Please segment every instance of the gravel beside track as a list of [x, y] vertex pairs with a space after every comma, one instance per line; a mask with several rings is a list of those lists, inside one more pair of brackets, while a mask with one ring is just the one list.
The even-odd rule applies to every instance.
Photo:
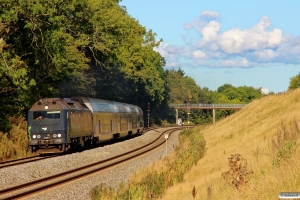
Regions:
[[[0, 169], [0, 189], [3, 189], [59, 173], [73, 169], [108, 158], [115, 155], [126, 152], [150, 142], [157, 138], [166, 129], [154, 130], [150, 131], [138, 137], [132, 139], [98, 148], [68, 155], [51, 158], [35, 162]], [[127, 182], [133, 174], [145, 167], [150, 166], [156, 161], [166, 156], [166, 150], [165, 146], [161, 148], [141, 157], [96, 174], [91, 175], [86, 178], [82, 178], [60, 186], [31, 196], [23, 199], [34, 199], [39, 200], [52, 199], [88, 199], [90, 190], [94, 187], [103, 183], [116, 187], [122, 182]], [[168, 154], [174, 151], [175, 146], [178, 144], [178, 137], [179, 131], [175, 131], [168, 139]]]

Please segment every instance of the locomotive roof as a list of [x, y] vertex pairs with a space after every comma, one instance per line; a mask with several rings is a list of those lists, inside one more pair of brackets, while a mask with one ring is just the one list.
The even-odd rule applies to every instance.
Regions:
[[67, 98], [44, 98], [34, 103], [34, 104], [30, 109], [30, 111], [34, 111], [49, 110], [68, 110], [72, 109], [83, 110], [87, 110], [88, 108], [82, 105], [78, 102], [71, 100], [73, 99]]

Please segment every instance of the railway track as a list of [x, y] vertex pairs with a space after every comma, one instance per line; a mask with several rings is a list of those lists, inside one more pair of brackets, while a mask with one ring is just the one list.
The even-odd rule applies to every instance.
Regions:
[[182, 129], [183, 127], [175, 128], [162, 132], [158, 138], [150, 143], [141, 147], [114, 157], [97, 162], [78, 168], [58, 174], [19, 185], [1, 190], [0, 191], [0, 199], [14, 199], [24, 197], [50, 188], [59, 186], [59, 185], [67, 183], [76, 179], [82, 178], [109, 168], [130, 160], [147, 153], [159, 147], [165, 143], [165, 134], [171, 135], [175, 131]]
[[34, 162], [40, 160], [51, 158], [56, 156], [60, 156], [58, 155], [38, 155], [34, 156], [23, 158], [13, 160], [3, 161], [5, 162], [0, 162], [0, 168], [8, 167], [16, 165], [25, 164], [25, 163]]
[[[11, 160], [0, 162], [0, 168], [3, 168], [28, 163], [46, 159], [64, 155], [65, 154], [61, 154], [57, 153], [59, 154], [47, 154], [39, 155], [23, 158]], [[157, 128], [148, 127], [150, 128], [145, 128], [144, 133], [151, 130], [155, 130]], [[97, 145], [93, 148], [97, 148], [107, 144], [108, 143], [104, 143], [104, 144]], [[125, 139], [123, 139], [117, 142], [121, 142]]]

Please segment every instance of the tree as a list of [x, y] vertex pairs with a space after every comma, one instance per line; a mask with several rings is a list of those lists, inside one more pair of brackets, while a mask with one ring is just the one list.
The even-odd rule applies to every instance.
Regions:
[[11, 127], [8, 120], [7, 116], [17, 116], [21, 114], [29, 105], [29, 100], [28, 93], [31, 88], [35, 85], [35, 81], [28, 76], [29, 71], [28, 69], [28, 65], [16, 54], [12, 44], [6, 43], [5, 39], [6, 39], [9, 32], [6, 25], [0, 21], [0, 131], [9, 132]]
[[251, 87], [247, 86], [241, 86], [237, 88], [237, 93], [238, 91], [239, 96], [238, 100], [242, 103], [246, 103], [245, 104], [249, 103], [255, 99], [259, 98], [263, 95], [261, 91], [261, 88], [258, 88], [256, 89], [250, 86]]
[[231, 101], [227, 103], [237, 103], [246, 104], [257, 98], [261, 97], [262, 95], [261, 88], [256, 89], [252, 87], [246, 86], [235, 87], [229, 84], [224, 84], [224, 85], [219, 87], [217, 90], [220, 93], [225, 95], [225, 96]]
[[179, 70], [177, 71], [173, 69], [169, 70], [166, 70], [166, 76], [167, 76], [166, 80], [169, 92], [170, 102], [171, 103], [175, 103], [179, 104], [191, 102], [189, 103], [199, 103], [199, 95], [201, 91], [200, 87], [196, 84], [195, 80], [190, 77], [186, 76], [184, 76], [184, 71], [179, 68]]
[[225, 84], [221, 86], [217, 89], [217, 92], [222, 93], [227, 93], [225, 92], [231, 89], [235, 89], [235, 87], [230, 84]]
[[7, 109], [0, 105], [0, 114], [25, 114], [25, 112], [33, 102], [42, 97], [82, 95], [101, 98], [105, 97], [112, 100], [123, 100], [129, 103], [141, 103], [150, 100], [159, 104], [163, 101], [165, 88], [163, 67], [165, 63], [164, 59], [152, 49], [160, 44], [155, 38], [155, 33], [148, 31], [126, 12], [126, 8], [119, 6], [119, 0], [75, 0], [71, 1], [67, 0], [46, 1], [42, 0], [25, 1], [21, 0], [10, 1], [6, 0], [0, 0], [0, 63], [1, 105], [13, 105]]
[[299, 75], [294, 76], [291, 78], [290, 79], [290, 83], [288, 89], [289, 90], [295, 89], [299, 87], [300, 87], [300, 73], [297, 74]]

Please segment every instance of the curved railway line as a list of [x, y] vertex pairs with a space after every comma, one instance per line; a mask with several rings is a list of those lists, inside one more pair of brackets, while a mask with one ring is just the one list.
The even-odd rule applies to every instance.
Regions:
[[94, 173], [97, 173], [104, 170], [136, 158], [164, 145], [165, 141], [165, 134], [171, 135], [175, 131], [182, 129], [186, 127], [180, 127], [176, 128], [171, 128], [161, 133], [160, 136], [153, 141], [143, 146], [125, 153], [97, 162], [81, 167], [68, 171], [51, 176], [43, 178], [23, 184], [1, 190], [0, 191], [0, 199], [14, 199], [24, 197], [50, 188], [59, 186], [59, 185], [67, 183], [76, 179], [82, 178], [90, 175]]

